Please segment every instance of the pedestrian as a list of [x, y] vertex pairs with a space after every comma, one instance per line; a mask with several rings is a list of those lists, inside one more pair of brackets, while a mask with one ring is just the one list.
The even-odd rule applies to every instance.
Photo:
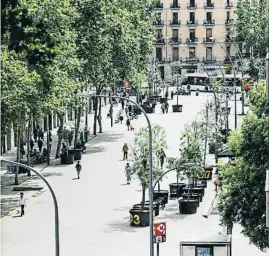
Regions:
[[171, 100], [173, 100], [174, 94], [173, 90], [171, 93]]
[[126, 105], [125, 110], [126, 116], [128, 116], [128, 111], [129, 113], [128, 107]]
[[79, 180], [80, 178], [80, 174], [82, 167], [79, 161], [77, 161], [77, 163], [75, 167], [77, 172], [77, 176]]
[[38, 135], [39, 139], [44, 140], [44, 133], [41, 128], [38, 133]]
[[126, 124], [129, 132], [130, 128], [131, 123], [129, 119], [127, 119]]
[[169, 93], [168, 95], [168, 89], [167, 89], [165, 94], [165, 98], [168, 98]]
[[121, 100], [122, 110], [124, 110], [124, 106], [125, 104], [123, 99]]
[[119, 118], [122, 125], [123, 118], [123, 115], [121, 114]]
[[32, 138], [31, 137], [30, 144], [30, 150], [33, 151], [34, 146], [34, 142]]
[[50, 130], [49, 133], [49, 146], [51, 152], [52, 144], [52, 135]]
[[130, 125], [130, 130], [133, 131], [134, 131], [134, 126], [132, 125]]
[[129, 113], [132, 112], [132, 107], [129, 103], [128, 108]]
[[166, 155], [163, 149], [161, 149], [159, 153], [160, 164], [161, 168], [163, 168], [165, 157], [166, 159]]
[[24, 209], [26, 206], [26, 200], [24, 196], [24, 193], [21, 192], [20, 194], [19, 203], [21, 210], [21, 218], [24, 214], [25, 216], [25, 212]]
[[62, 147], [61, 150], [62, 154], [67, 154], [67, 147], [65, 143], [62, 143]]
[[38, 132], [37, 128], [35, 127], [33, 130], [34, 142], [36, 143], [37, 142]]
[[169, 105], [167, 101], [165, 104], [165, 109], [166, 113], [168, 113], [169, 107]]
[[129, 185], [131, 180], [131, 165], [130, 167], [129, 163], [127, 163], [125, 169], [126, 176], [127, 180], [127, 185]]
[[20, 144], [20, 155], [22, 159], [25, 154], [25, 151], [23, 143], [23, 141], [21, 141]]
[[43, 142], [43, 141], [40, 137], [37, 142], [40, 153], [42, 152]]
[[128, 151], [129, 149], [127, 143], [124, 143], [123, 150], [122, 148], [123, 152], [123, 160], [127, 160], [128, 158]]
[[218, 191], [218, 187], [220, 184], [220, 175], [218, 171], [218, 169], [216, 169], [216, 170], [212, 177], [213, 183], [215, 186], [215, 191], [217, 192]]
[[165, 112], [165, 103], [162, 103], [161, 108], [163, 115]]

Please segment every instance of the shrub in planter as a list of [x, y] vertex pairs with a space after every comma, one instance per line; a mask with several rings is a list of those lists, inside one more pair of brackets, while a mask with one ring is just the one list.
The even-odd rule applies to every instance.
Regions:
[[189, 199], [187, 198], [192, 199], [198, 200], [198, 208], [200, 204], [201, 201], [202, 203], [202, 198], [200, 194], [193, 193], [187, 194], [189, 193], [183, 193], [181, 197], [184, 199]]
[[179, 212], [182, 214], [194, 214], [198, 211], [197, 210], [199, 204], [199, 201], [196, 199], [189, 199], [191, 198], [183, 199], [183, 198], [178, 201], [179, 205]]
[[[148, 128], [142, 128], [135, 134], [135, 138], [133, 143], [131, 146], [130, 162], [131, 170], [131, 177], [136, 177], [140, 182], [142, 189], [142, 197], [141, 204], [134, 206], [137, 207], [130, 210], [131, 217], [130, 218], [134, 220], [134, 217], [141, 221], [131, 222], [131, 225], [136, 226], [145, 226], [149, 225], [149, 220], [145, 218], [149, 218], [149, 204], [145, 201], [146, 191], [148, 187], [149, 179], [148, 181], [149, 172], [148, 157], [149, 153], [148, 136]], [[159, 166], [157, 152], [159, 152], [161, 148], [165, 149], [167, 147], [165, 137], [165, 133], [163, 128], [155, 124], [152, 128], [153, 142], [152, 140], [153, 158], [153, 179], [156, 179], [161, 176], [162, 170]], [[154, 204], [155, 214], [158, 214], [160, 203], [155, 201]], [[136, 218], [133, 214], [137, 214]], [[140, 212], [136, 211], [139, 210]], [[134, 224], [139, 223], [140, 224]]]

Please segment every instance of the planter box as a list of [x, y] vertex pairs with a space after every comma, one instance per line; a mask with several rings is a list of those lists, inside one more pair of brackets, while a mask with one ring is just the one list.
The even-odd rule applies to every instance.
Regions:
[[133, 111], [136, 115], [141, 115], [142, 113], [141, 109], [137, 108], [134, 106]]
[[185, 187], [184, 189], [183, 187], [183, 193], [188, 193], [188, 191], [193, 192], [191, 193], [201, 194], [199, 195], [204, 196], [204, 188], [202, 187], [191, 187], [189, 188]]
[[82, 156], [83, 149], [78, 149], [72, 150], [74, 149], [69, 149], [68, 152], [68, 154], [73, 154], [74, 156], [74, 160], [81, 160]]
[[191, 200], [185, 199], [181, 199], [178, 201], [179, 205], [179, 212], [183, 214], [194, 214], [198, 211], [197, 210], [199, 204], [199, 201], [194, 199], [189, 199]]
[[187, 186], [186, 185], [185, 183], [170, 183], [169, 186], [170, 196], [170, 200], [172, 199], [176, 199], [180, 197], [183, 192], [183, 188]]
[[[227, 133], [227, 129], [221, 129], [220, 131], [221, 135], [225, 136]], [[228, 129], [228, 137], [229, 135], [229, 131], [230, 133], [231, 129]]]
[[131, 209], [129, 210], [130, 216], [130, 225], [136, 227], [148, 227], [149, 225], [149, 210], [145, 209], [141, 210], [142, 209]]
[[[160, 207], [159, 203], [155, 202], [153, 202], [154, 217], [155, 216], [159, 216], [159, 205]], [[140, 210], [142, 209], [142, 205], [140, 204], [135, 204], [132, 209], [140, 209]], [[149, 210], [149, 203], [147, 202], [145, 202], [144, 209]]]
[[183, 193], [182, 196], [183, 199], [189, 199], [187, 198], [191, 199], [198, 200], [198, 208], [200, 203], [201, 201], [202, 203], [201, 199], [202, 199], [200, 194], [198, 194], [192, 193], [194, 194], [190, 193]]
[[61, 164], [66, 165], [73, 164], [74, 162], [74, 154], [67, 154], [69, 155], [65, 154], [61, 154], [60, 156], [61, 160]]
[[173, 112], [182, 112], [183, 110], [183, 105], [172, 105], [172, 108]]
[[163, 190], [157, 191], [159, 190], [154, 190], [153, 193], [153, 200], [160, 198], [164, 198], [163, 200], [163, 204], [167, 204], [168, 202], [168, 197], [169, 191], [167, 190]]

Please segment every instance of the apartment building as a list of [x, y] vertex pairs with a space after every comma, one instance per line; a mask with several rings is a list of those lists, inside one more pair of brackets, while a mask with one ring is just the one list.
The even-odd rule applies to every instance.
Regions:
[[231, 63], [227, 55], [227, 52], [235, 61], [236, 55], [236, 49], [229, 38], [229, 34], [236, 18], [235, 9], [238, 0], [160, 0], [155, 9], [156, 13], [156, 20], [154, 24], [156, 27], [156, 46], [154, 55], [160, 69], [162, 77], [167, 81], [170, 79], [173, 66], [178, 65], [177, 72], [182, 74], [189, 73], [204, 73], [203, 67], [201, 61], [207, 68], [207, 70], [216, 73], [220, 73], [216, 60], [223, 65]]

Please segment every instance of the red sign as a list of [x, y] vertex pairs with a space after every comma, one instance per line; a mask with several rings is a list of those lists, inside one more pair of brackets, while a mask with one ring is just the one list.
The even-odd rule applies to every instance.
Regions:
[[154, 242], [157, 243], [161, 243], [166, 241], [166, 222], [158, 222], [160, 223], [155, 223], [153, 224], [154, 238]]

